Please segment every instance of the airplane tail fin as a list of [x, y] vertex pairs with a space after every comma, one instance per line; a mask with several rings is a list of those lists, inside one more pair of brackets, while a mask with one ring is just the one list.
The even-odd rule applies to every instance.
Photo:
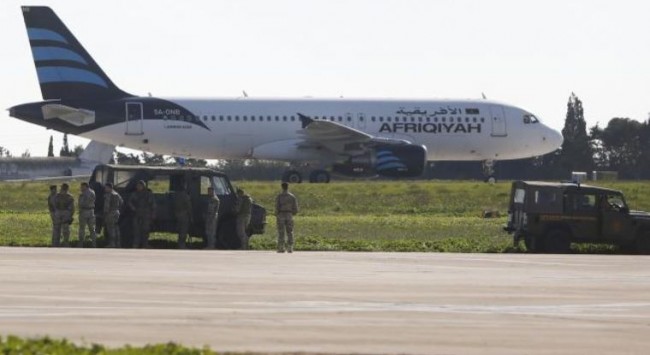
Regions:
[[103, 71], [54, 12], [49, 7], [35, 6], [23, 6], [22, 11], [25, 22], [42, 94], [44, 100], [59, 99], [63, 100], [74, 99], [112, 99], [131, 96], [118, 88]]
[[115, 146], [95, 141], [91, 141], [86, 147], [79, 157], [82, 163], [103, 164], [107, 164], [113, 156], [113, 153], [115, 149]]

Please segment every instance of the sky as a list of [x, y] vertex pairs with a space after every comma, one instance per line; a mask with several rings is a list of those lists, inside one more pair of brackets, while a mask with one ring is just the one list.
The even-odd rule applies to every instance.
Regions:
[[[29, 1], [1, 0], [0, 7], [0, 144], [16, 156], [28, 150], [34, 156], [46, 155], [49, 135], [54, 135], [55, 151], [60, 149], [63, 135], [10, 117], [5, 109], [16, 104], [42, 100], [20, 8], [21, 4], [51, 6], [117, 86], [132, 94], [166, 97], [238, 97], [245, 90], [250, 97], [305, 97], [480, 98], [483, 92], [488, 98], [513, 104], [535, 113], [542, 121], [559, 130], [563, 125], [568, 98], [573, 91], [583, 102], [587, 124], [605, 126], [612, 117], [627, 117], [641, 121], [648, 119], [650, 105], [650, 2], [635, 0], [558, 0], [536, 1], [508, 0], [437, 0], [423, 1], [401, 0], [305, 0], [123, 1]], [[86, 139], [70, 136], [70, 145], [87, 144]]]

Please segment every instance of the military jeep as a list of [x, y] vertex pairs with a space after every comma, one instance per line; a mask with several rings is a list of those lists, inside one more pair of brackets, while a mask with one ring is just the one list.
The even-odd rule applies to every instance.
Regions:
[[[205, 219], [203, 212], [207, 203], [207, 187], [212, 187], [220, 200], [217, 236], [217, 247], [221, 249], [237, 249], [242, 246], [236, 235], [235, 213], [234, 209], [237, 197], [228, 177], [224, 174], [208, 168], [193, 168], [111, 165], [97, 165], [90, 178], [89, 186], [96, 192], [96, 205], [95, 209], [98, 229], [103, 225], [102, 216], [104, 189], [104, 183], [111, 182], [114, 186], [114, 190], [120, 194], [124, 201], [119, 222], [121, 237], [121, 246], [126, 247], [132, 247], [132, 224], [133, 212], [128, 206], [129, 197], [135, 191], [137, 182], [142, 179], [147, 183], [147, 187], [153, 192], [156, 205], [155, 215], [151, 227], [151, 232], [177, 232], [173, 208], [173, 202], [174, 194], [182, 190], [186, 191], [191, 197], [193, 218], [189, 231], [190, 237], [201, 238], [206, 243], [204, 223]], [[264, 233], [266, 222], [266, 210], [258, 204], [253, 204], [251, 220], [247, 230], [248, 236]]]
[[650, 213], [630, 210], [626, 204], [624, 195], [620, 191], [604, 188], [573, 183], [556, 183], [517, 181], [512, 183], [507, 225], [503, 228], [513, 235], [515, 246], [523, 239], [528, 252], [565, 253], [569, 251], [571, 243], [597, 243], [612, 244], [628, 248], [632, 247], [642, 253], [650, 253]]

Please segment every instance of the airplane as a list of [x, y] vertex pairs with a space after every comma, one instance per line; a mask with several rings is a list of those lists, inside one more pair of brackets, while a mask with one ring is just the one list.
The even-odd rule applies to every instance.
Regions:
[[48, 128], [81, 136], [109, 144], [159, 154], [207, 159], [258, 159], [290, 162], [290, 167], [282, 177], [284, 181], [301, 182], [304, 176], [300, 169], [310, 168], [309, 182], [330, 182], [330, 172], [356, 177], [378, 176], [395, 177], [416, 177], [422, 174], [428, 161], [481, 161], [489, 167], [494, 161], [533, 157], [552, 152], [560, 147], [563, 139], [560, 133], [544, 124], [530, 112], [512, 105], [488, 100], [353, 99], [348, 98], [320, 99], [251, 98], [183, 99], [136, 96], [123, 91], [114, 84], [52, 10], [48, 7], [24, 6], [22, 10], [42, 94], [43, 101], [18, 105], [10, 108], [10, 116]]
[[106, 144], [95, 141], [91, 141], [84, 150], [78, 157], [40, 157], [18, 158], [0, 158], [0, 180], [5, 181], [29, 181], [33, 180], [44, 181], [49, 181], [80, 178], [89, 178], [96, 165], [108, 163], [112, 157], [115, 147], [111, 145]]

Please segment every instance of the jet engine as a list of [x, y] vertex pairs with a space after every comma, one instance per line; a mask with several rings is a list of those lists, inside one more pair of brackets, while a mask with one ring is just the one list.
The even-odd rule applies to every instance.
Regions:
[[351, 157], [347, 162], [333, 165], [333, 171], [339, 174], [358, 177], [365, 177], [375, 175], [390, 177], [416, 177], [421, 175], [426, 165], [427, 157], [427, 152], [425, 146], [412, 145], [383, 145], [377, 146], [372, 150], [367, 153], [360, 155]]

